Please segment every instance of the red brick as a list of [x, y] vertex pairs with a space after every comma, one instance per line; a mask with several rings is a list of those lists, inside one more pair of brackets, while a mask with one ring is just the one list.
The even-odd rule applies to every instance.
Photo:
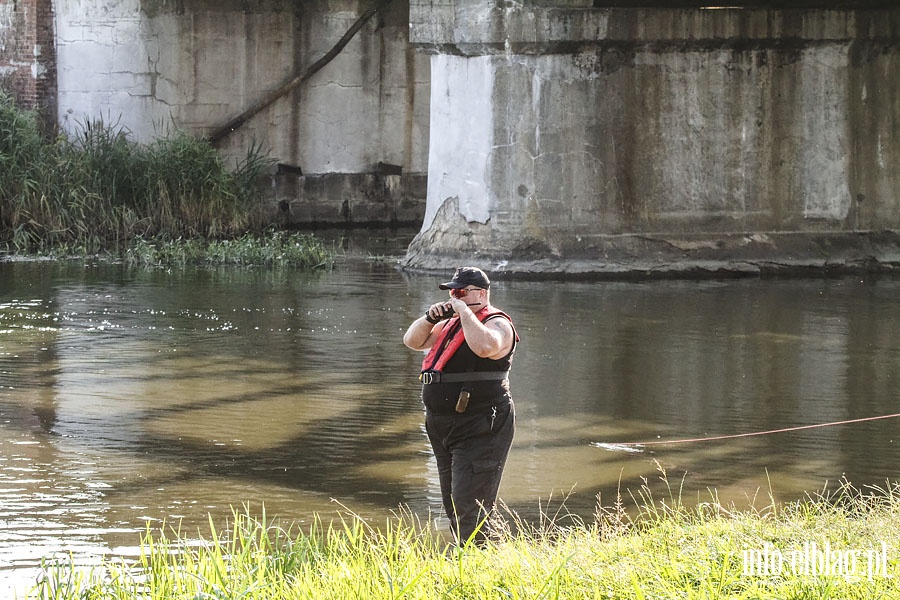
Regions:
[[[22, 106], [39, 110], [48, 124], [55, 123], [57, 81], [54, 30], [53, 0], [0, 0], [0, 86], [10, 92]], [[41, 51], [36, 55], [37, 47]]]

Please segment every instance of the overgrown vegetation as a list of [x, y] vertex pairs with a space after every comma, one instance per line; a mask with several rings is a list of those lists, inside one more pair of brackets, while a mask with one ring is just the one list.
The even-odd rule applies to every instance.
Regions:
[[48, 568], [32, 598], [144, 599], [205, 598], [296, 599], [570, 598], [644, 599], [649, 598], [724, 598], [863, 599], [900, 597], [897, 556], [900, 545], [900, 489], [890, 486], [863, 493], [846, 483], [838, 492], [787, 505], [739, 511], [712, 501], [687, 508], [676, 492], [661, 500], [651, 497], [646, 488], [635, 499], [637, 511], [626, 511], [621, 498], [611, 507], [599, 509], [593, 523], [556, 515], [530, 527], [506, 509], [497, 537], [485, 547], [447, 545], [439, 534], [408, 515], [397, 515], [378, 528], [351, 514], [325, 527], [319, 519], [309, 532], [299, 533], [238, 512], [228, 533], [220, 536], [211, 522], [212, 538], [193, 542], [182, 535], [146, 534], [140, 559], [134, 564], [111, 562], [103, 568], [85, 572], [65, 565]]
[[246, 234], [235, 239], [216, 240], [182, 239], [164, 242], [135, 238], [124, 254], [124, 262], [129, 265], [148, 267], [165, 267], [194, 265], [207, 266], [289, 266], [305, 268], [319, 268], [331, 265], [333, 254], [326, 250], [320, 239], [310, 234], [294, 233], [272, 230], [263, 235]]
[[[145, 146], [134, 142], [123, 128], [101, 122], [86, 122], [70, 137], [61, 136], [49, 141], [42, 135], [38, 114], [18, 108], [9, 96], [0, 91], [0, 252], [19, 255], [75, 255], [118, 254], [140, 263], [157, 263], [169, 261], [246, 263], [255, 260], [285, 263], [298, 256], [298, 249], [313, 250], [312, 256], [302, 256], [302, 264], [315, 265], [324, 261], [324, 252], [310, 236], [293, 236], [265, 231], [267, 214], [256, 193], [256, 183], [272, 164], [256, 147], [230, 169], [207, 140], [178, 130]], [[240, 259], [236, 254], [240, 250], [248, 253]]]

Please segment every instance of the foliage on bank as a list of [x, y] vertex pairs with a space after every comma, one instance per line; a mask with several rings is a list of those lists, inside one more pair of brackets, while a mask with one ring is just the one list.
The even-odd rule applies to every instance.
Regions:
[[[245, 263], [254, 260], [283, 263], [297, 256], [297, 248], [312, 249], [314, 254], [302, 257], [302, 264], [320, 264], [325, 257], [310, 237], [266, 232], [267, 210], [258, 198], [257, 182], [272, 164], [256, 147], [230, 168], [207, 140], [178, 130], [147, 145], [135, 143], [124, 128], [93, 121], [79, 126], [71, 137], [60, 136], [50, 141], [43, 135], [37, 113], [19, 109], [10, 97], [0, 92], [0, 252], [15, 255], [67, 255], [124, 254], [134, 262], [206, 262]], [[236, 255], [241, 250], [248, 252], [243, 258]], [[200, 252], [210, 251], [200, 259]]]
[[82, 571], [66, 566], [50, 568], [31, 597], [65, 599], [182, 599], [205, 598], [290, 599], [579, 598], [639, 599], [652, 598], [860, 598], [900, 598], [898, 555], [900, 548], [900, 489], [891, 486], [862, 492], [845, 484], [838, 493], [788, 505], [738, 511], [713, 501], [686, 508], [676, 493], [659, 501], [642, 491], [636, 512], [624, 510], [621, 499], [612, 507], [599, 509], [593, 523], [557, 516], [536, 526], [526, 525], [507, 509], [498, 537], [484, 548], [447, 546], [439, 534], [403, 513], [377, 528], [353, 514], [325, 527], [319, 519], [308, 533], [294, 532], [238, 512], [229, 531], [198, 542], [179, 535], [146, 534], [137, 564], [108, 563], [102, 570]]

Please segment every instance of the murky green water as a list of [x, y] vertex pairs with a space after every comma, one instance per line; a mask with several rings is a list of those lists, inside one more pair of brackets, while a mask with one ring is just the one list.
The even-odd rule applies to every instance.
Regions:
[[[445, 295], [435, 288], [441, 278], [396, 272], [391, 263], [348, 258], [332, 272], [311, 274], [236, 270], [175, 272], [130, 271], [117, 266], [70, 266], [51, 263], [0, 263], [0, 577], [6, 582], [32, 577], [41, 557], [71, 552], [85, 564], [110, 554], [132, 555], [146, 524], [179, 523], [189, 533], [204, 527], [210, 512], [219, 523], [241, 506], [304, 524], [317, 512], [331, 517], [344, 507], [380, 522], [401, 504], [424, 518], [439, 511], [438, 483], [423, 430], [416, 371], [421, 357], [402, 346], [401, 333], [427, 305]], [[492, 301], [513, 315], [522, 338], [511, 378], [520, 424], [500, 495], [510, 508], [529, 520], [566, 499], [566, 510], [590, 519], [598, 491], [609, 505], [618, 489], [637, 490], [646, 478], [656, 494], [664, 493], [658, 478], [661, 467], [689, 501], [708, 498], [714, 488], [721, 502], [768, 504], [770, 491], [780, 500], [794, 499], [845, 476], [858, 485], [883, 485], [900, 471], [900, 418], [709, 442], [647, 447], [636, 453], [596, 445], [726, 435], [900, 413], [900, 279], [858, 277], [835, 279], [620, 283], [496, 282]]]

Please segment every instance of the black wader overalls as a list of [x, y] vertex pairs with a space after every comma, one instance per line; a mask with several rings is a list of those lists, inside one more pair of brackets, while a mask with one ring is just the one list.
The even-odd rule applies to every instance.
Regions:
[[[423, 385], [423, 399], [426, 409], [426, 430], [436, 458], [444, 509], [458, 543], [463, 544], [471, 537], [478, 543], [483, 542], [489, 530], [488, 523], [481, 523], [495, 506], [502, 474], [515, 432], [515, 412], [507, 379], [500, 379], [502, 372], [508, 372], [515, 349], [515, 341], [511, 350], [503, 359], [494, 360], [478, 357], [464, 342], [445, 364], [442, 373], [458, 379], [460, 373], [476, 373], [497, 372], [498, 377], [490, 380], [439, 382]], [[461, 390], [469, 391], [469, 400], [465, 412], [457, 413], [456, 406]], [[498, 315], [489, 318], [506, 318]]]

